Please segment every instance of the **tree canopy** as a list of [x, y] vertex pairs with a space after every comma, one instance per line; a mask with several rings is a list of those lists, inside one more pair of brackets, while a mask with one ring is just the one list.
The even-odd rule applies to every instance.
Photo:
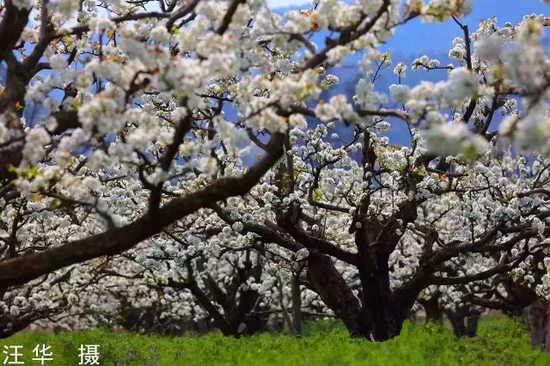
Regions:
[[[398, 335], [405, 320], [419, 305], [431, 300], [447, 310], [498, 308], [512, 313], [541, 298], [550, 299], [549, 200], [550, 196], [550, 124], [547, 93], [550, 86], [550, 61], [542, 37], [550, 18], [528, 14], [521, 23], [498, 25], [496, 17], [482, 21], [473, 33], [460, 18], [472, 11], [473, 0], [399, 0], [317, 1], [307, 8], [280, 13], [268, 7], [264, 0], [59, 1], [5, 0], [0, 8], [0, 58], [7, 71], [0, 97], [0, 330], [5, 337], [38, 321], [59, 323], [72, 329], [131, 316], [131, 310], [155, 307], [161, 318], [211, 323], [227, 334], [240, 334], [251, 315], [275, 314], [297, 329], [300, 313], [341, 318], [352, 334], [383, 341]], [[408, 65], [379, 50], [400, 26], [418, 17], [424, 22], [454, 21], [459, 32], [448, 54], [454, 61], [446, 65], [425, 55]], [[360, 55], [360, 76], [352, 95], [337, 94], [324, 101], [322, 94], [340, 82], [330, 71], [353, 55]], [[403, 83], [409, 65], [413, 72], [440, 72], [443, 80], [410, 86]], [[386, 132], [403, 125], [410, 142], [404, 146], [393, 144]], [[22, 116], [27, 105], [40, 104], [47, 112], [30, 119]], [[382, 73], [396, 80], [387, 91], [376, 87]], [[352, 131], [350, 138], [342, 138], [342, 130]], [[322, 44], [312, 41], [324, 34]]]

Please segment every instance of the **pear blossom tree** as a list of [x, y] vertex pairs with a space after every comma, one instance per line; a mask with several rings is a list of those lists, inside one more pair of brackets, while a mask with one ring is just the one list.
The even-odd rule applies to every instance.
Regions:
[[[6, 240], [1, 280], [3, 291], [33, 280], [44, 281], [51, 272], [89, 259], [118, 254], [160, 232], [169, 225], [201, 208], [228, 197], [246, 193], [280, 157], [289, 105], [312, 98], [319, 94], [318, 74], [312, 70], [326, 60], [330, 51], [362, 38], [379, 28], [391, 28], [417, 15], [399, 16], [398, 4], [387, 1], [366, 8], [357, 16], [349, 17], [358, 8], [336, 4], [346, 19], [338, 26], [341, 36], [337, 42], [317, 51], [300, 31], [298, 25], [271, 12], [262, 1], [251, 2], [235, 1], [228, 5], [214, 1], [164, 2], [156, 11], [140, 10], [148, 5], [116, 2], [98, 5], [93, 2], [34, 2], [6, 1], [2, 7], [0, 60], [7, 66], [7, 78], [0, 97], [2, 116], [2, 197], [7, 207], [16, 209], [3, 211], [12, 225], [11, 240]], [[218, 169], [215, 147], [221, 147], [227, 155], [252, 148], [251, 142], [264, 150], [263, 157], [257, 164], [232, 166], [210, 179], [204, 176], [196, 178], [196, 171], [209, 173]], [[25, 103], [43, 103], [50, 112], [39, 125], [27, 126], [22, 116]], [[229, 121], [213, 118], [222, 114], [224, 103], [231, 93], [238, 94], [239, 121]], [[279, 74], [279, 91], [296, 91], [274, 103], [276, 92], [263, 89], [268, 73]], [[54, 217], [52, 241], [46, 241], [34, 231], [37, 221], [49, 218]], [[137, 195], [125, 200], [115, 192], [129, 189]], [[299, 53], [304, 44], [311, 49], [306, 56]], [[391, 24], [381, 24], [391, 13], [394, 18]], [[316, 28], [311, 18], [306, 33]], [[183, 191], [174, 191], [174, 182], [183, 187]], [[38, 248], [34, 241], [46, 242]], [[116, 185], [114, 194], [108, 191]], [[21, 220], [23, 214], [31, 219]]]
[[[541, 40], [543, 28], [548, 25], [548, 17], [532, 14], [524, 17], [524, 22], [514, 25], [506, 22], [503, 27], [497, 26], [497, 19], [493, 17], [480, 23], [479, 29], [468, 37], [468, 27], [455, 20], [464, 31], [465, 37], [455, 39], [449, 56], [484, 74], [483, 83], [492, 88], [496, 86], [491, 104], [474, 95], [477, 106], [470, 110], [474, 119], [473, 131], [487, 131], [498, 109], [506, 117], [500, 125], [499, 136], [508, 142], [515, 141], [518, 147], [525, 152], [535, 150], [547, 156], [547, 129], [544, 124], [547, 119], [544, 115], [545, 98], [548, 73], [545, 67], [527, 70], [527, 60], [546, 53]], [[548, 297], [543, 289], [547, 288], [548, 278], [544, 276], [547, 266], [544, 261], [547, 257], [545, 236], [533, 244], [536, 252], [510, 274], [500, 274], [484, 285], [471, 287], [465, 296], [470, 304], [500, 310], [512, 315], [518, 315], [528, 306], [536, 302], [543, 307], [548, 307]], [[533, 186], [540, 186], [546, 171], [546, 162], [539, 156], [528, 163], [532, 165], [530, 173], [536, 180]], [[427, 55], [414, 61], [413, 69], [433, 70], [438, 69], [454, 69], [453, 64], [441, 67], [438, 60], [430, 60]], [[540, 196], [540, 204], [547, 199], [546, 189], [538, 188], [530, 191], [517, 193], [519, 197]], [[529, 324], [543, 325], [544, 319], [540, 317]], [[517, 172], [510, 177], [522, 176], [526, 174]], [[477, 107], [482, 114], [476, 117]], [[505, 77], [498, 76], [501, 72]]]
[[[499, 145], [514, 143], [522, 150], [548, 155], [549, 128], [545, 96], [549, 87], [548, 60], [540, 41], [548, 18], [528, 15], [521, 24], [498, 27], [495, 19], [484, 21], [473, 35], [459, 19], [473, 9], [471, 0], [361, 0], [348, 4], [335, 0], [320, 0], [306, 10], [292, 10], [283, 15], [269, 9], [264, 0], [106, 1], [5, 0], [0, 7], [0, 60], [8, 69], [0, 98], [0, 328], [3, 338], [41, 320], [73, 329], [85, 328], [133, 310], [152, 309], [156, 314], [146, 328], [163, 327], [162, 319], [197, 322], [209, 319], [226, 334], [241, 334], [248, 315], [273, 313], [298, 332], [302, 315], [329, 315], [342, 319], [352, 334], [381, 342], [397, 335], [418, 298], [435, 287], [447, 293], [452, 307], [460, 307], [459, 294], [477, 291], [501, 274], [548, 270], [546, 236], [548, 173], [544, 157], [536, 168]], [[439, 83], [424, 82], [412, 88], [402, 84], [407, 65], [398, 63], [389, 96], [374, 87], [378, 76], [392, 63], [388, 55], [378, 50], [400, 26], [418, 17], [427, 22], [454, 20], [462, 31], [449, 54], [458, 61], [445, 67], [425, 56], [415, 61], [411, 68], [448, 71], [448, 79]], [[358, 65], [365, 76], [357, 83], [353, 99], [339, 94], [324, 102], [320, 93], [339, 81], [329, 70], [357, 52], [364, 56]], [[394, 124], [404, 124], [410, 136], [410, 146], [393, 146], [385, 134]], [[34, 125], [22, 118], [26, 104], [40, 103], [49, 111]], [[534, 279], [537, 296], [546, 296], [550, 274]], [[491, 130], [494, 115], [502, 111], [507, 116], [498, 130]], [[312, 35], [330, 30], [323, 44], [313, 44]], [[336, 130], [343, 127], [353, 129], [353, 136], [345, 141]]]

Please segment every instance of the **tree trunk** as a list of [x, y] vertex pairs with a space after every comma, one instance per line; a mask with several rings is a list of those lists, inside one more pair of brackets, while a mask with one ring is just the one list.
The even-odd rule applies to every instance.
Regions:
[[[404, 321], [408, 318], [416, 297], [413, 299], [408, 298], [403, 301], [397, 302], [392, 299], [393, 295], [390, 286], [388, 258], [389, 255], [386, 248], [380, 248], [378, 247], [370, 248], [370, 244], [366, 250], [364, 248], [359, 251], [359, 264], [358, 268], [363, 289], [362, 304], [362, 313], [365, 320], [370, 319], [370, 329], [372, 341], [386, 341], [400, 334]], [[384, 236], [380, 240], [384, 243]]]
[[296, 334], [301, 334], [301, 295], [299, 277], [298, 279], [299, 274], [295, 274], [293, 273], [291, 281], [292, 301], [292, 317], [293, 327]]
[[423, 307], [425, 311], [426, 315], [426, 322], [433, 322], [441, 324], [443, 321], [443, 313], [439, 305], [438, 296], [435, 296], [428, 300], [417, 300]]
[[365, 319], [362, 315], [362, 310], [359, 302], [343, 278], [334, 266], [331, 259], [327, 256], [314, 251], [310, 251], [307, 264], [307, 272], [308, 284], [316, 292], [317, 292], [325, 304], [335, 312], [336, 316], [344, 322], [351, 336], [362, 337], [368, 337], [371, 331], [370, 324], [372, 320], [369, 318]]
[[524, 310], [524, 319], [531, 332], [532, 346], [535, 347], [540, 347], [547, 352], [550, 352], [550, 302], [541, 299], [528, 306]]
[[469, 311], [469, 309], [459, 309], [453, 312], [449, 310], [445, 311], [445, 314], [451, 323], [455, 336], [460, 337], [468, 337], [473, 338], [477, 336], [477, 329], [479, 321], [480, 314], [476, 312]]
[[473, 313], [467, 317], [466, 327], [467, 335], [468, 337], [473, 338], [477, 336], [477, 332], [479, 321], [481, 314], [475, 313]]
[[457, 313], [459, 312], [446, 311], [445, 314], [450, 322], [452, 326], [454, 335], [458, 337], [461, 337], [466, 335], [466, 327], [464, 322], [465, 318], [459, 314]]
[[352, 337], [364, 337], [371, 341], [386, 341], [400, 334], [404, 322], [408, 317], [416, 299], [409, 299], [405, 302], [397, 304], [390, 301], [391, 291], [377, 291], [376, 286], [385, 290], [385, 279], [375, 276], [370, 277], [371, 282], [367, 282], [363, 279], [363, 287], [368, 289], [365, 294], [361, 305], [345, 281], [335, 268], [330, 257], [312, 252], [308, 259], [307, 276], [312, 289], [318, 293], [325, 302], [345, 324]]

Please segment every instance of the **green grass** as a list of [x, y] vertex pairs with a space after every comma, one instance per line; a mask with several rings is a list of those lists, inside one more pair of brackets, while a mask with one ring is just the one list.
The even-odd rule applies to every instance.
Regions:
[[[528, 334], [521, 322], [504, 319], [482, 323], [477, 339], [457, 339], [446, 329], [438, 326], [407, 323], [399, 337], [384, 343], [373, 343], [360, 339], [350, 339], [342, 325], [326, 322], [306, 325], [303, 337], [271, 333], [266, 333], [238, 339], [224, 337], [217, 332], [200, 337], [191, 335], [175, 338], [138, 335], [131, 333], [119, 333], [104, 329], [85, 332], [61, 333], [57, 335], [42, 333], [25, 333], [0, 341], [0, 352], [5, 345], [23, 345], [24, 358], [19, 359], [30, 365], [40, 365], [40, 362], [32, 361], [33, 355], [32, 351], [36, 344], [47, 343], [54, 352], [54, 361], [44, 363], [51, 366], [75, 365], [79, 364], [78, 347], [82, 344], [99, 344], [101, 354], [100, 365], [282, 365], [396, 365], [400, 366], [423, 365], [550, 365], [550, 355], [531, 348]], [[6, 356], [0, 353], [0, 363]]]

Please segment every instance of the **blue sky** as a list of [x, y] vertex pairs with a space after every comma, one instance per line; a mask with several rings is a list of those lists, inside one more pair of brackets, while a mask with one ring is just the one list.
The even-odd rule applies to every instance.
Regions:
[[[445, 49], [449, 49], [454, 38], [462, 35], [460, 28], [452, 21], [448, 21], [441, 23], [424, 23], [419, 18], [397, 29], [395, 37], [387, 44], [406, 53], [413, 52], [425, 52]], [[499, 24], [501, 25], [508, 21], [514, 23], [521, 21], [524, 15], [532, 13], [550, 15], [550, 6], [542, 3], [542, 0], [474, 0], [474, 9], [472, 13], [461, 20], [465, 24], [469, 24], [470, 32], [474, 32], [477, 28], [481, 19], [486, 19], [496, 15]]]
[[[425, 54], [432, 58], [437, 58], [444, 64], [451, 62], [447, 55], [455, 37], [463, 37], [463, 32], [453, 20], [437, 23], [424, 23], [418, 18], [397, 29], [394, 37], [381, 47], [382, 51], [391, 50], [393, 64], [403, 61], [408, 65], [407, 76], [403, 82], [412, 86], [416, 85], [422, 80], [438, 81], [446, 78], [446, 72], [435, 72], [427, 73], [423, 71], [412, 72], [409, 67], [414, 59]], [[524, 15], [533, 13], [538, 14], [550, 15], [550, 6], [545, 4], [540, 0], [474, 0], [474, 10], [469, 16], [462, 18], [461, 22], [468, 25], [472, 34], [478, 27], [480, 20], [496, 16], [498, 24], [502, 25], [506, 22], [516, 23], [522, 20]], [[353, 89], [354, 82], [362, 76], [355, 67], [360, 56], [349, 58], [345, 63], [351, 67], [345, 68], [335, 68], [330, 71], [340, 77], [341, 84], [327, 93], [346, 94], [346, 90]], [[392, 143], [408, 145], [410, 141], [406, 127], [399, 123], [394, 123], [392, 130], [389, 134]], [[271, 0], [270, 5], [274, 8], [309, 8], [311, 3], [303, 0]], [[383, 73], [382, 77], [376, 84], [376, 89], [387, 93], [389, 85], [397, 82], [397, 78], [392, 74], [392, 67]], [[352, 128], [339, 128], [339, 133], [344, 137], [350, 137], [352, 133]], [[316, 42], [322, 42], [325, 34], [315, 37]], [[496, 116], [494, 125], [498, 124], [502, 117]], [[492, 126], [491, 130], [496, 127]]]
[[[426, 53], [433, 51], [449, 50], [453, 38], [462, 35], [461, 31], [453, 21], [448, 21], [441, 23], [423, 23], [419, 18], [397, 29], [395, 38], [388, 43], [389, 47], [397, 49], [405, 53]], [[475, 31], [481, 19], [496, 16], [500, 25], [508, 21], [514, 23], [521, 21], [524, 15], [532, 13], [550, 15], [550, 6], [545, 4], [540, 0], [474, 0], [474, 10], [470, 15], [462, 19], [464, 23], [469, 25], [471, 32]], [[312, 2], [305, 0], [268, 0], [268, 4], [274, 8], [289, 8], [294, 7], [305, 8], [310, 6]]]

